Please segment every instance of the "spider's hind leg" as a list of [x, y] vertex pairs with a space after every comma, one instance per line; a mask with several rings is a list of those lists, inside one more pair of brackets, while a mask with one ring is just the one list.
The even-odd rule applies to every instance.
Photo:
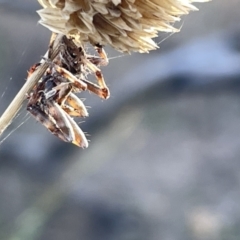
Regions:
[[72, 91], [71, 83], [61, 83], [55, 87], [45, 94], [46, 99], [52, 98], [53, 99], [58, 103], [65, 112], [71, 116], [80, 117], [87, 117], [88, 113], [86, 108], [82, 101], [74, 94], [70, 91]]
[[86, 117], [88, 116], [88, 112], [85, 105], [84, 104], [75, 94], [71, 93], [67, 96], [66, 103], [69, 105], [62, 105], [62, 107], [66, 113], [67, 112], [70, 116], [81, 117]]

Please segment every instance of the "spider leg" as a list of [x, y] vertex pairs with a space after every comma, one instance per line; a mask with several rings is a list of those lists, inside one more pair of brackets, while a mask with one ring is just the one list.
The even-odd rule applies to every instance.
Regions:
[[109, 61], [107, 57], [107, 55], [104, 49], [103, 50], [103, 46], [99, 44], [96, 44], [95, 47], [95, 49], [99, 55], [101, 60], [99, 63], [99, 65], [105, 66], [108, 65]]
[[85, 105], [83, 103], [75, 94], [72, 93], [71, 92], [66, 100], [69, 105], [75, 109], [78, 110], [85, 112], [86, 113], [82, 115], [84, 116], [88, 116], [88, 115]]
[[104, 99], [106, 99], [110, 97], [110, 93], [108, 88], [105, 83], [103, 76], [99, 68], [88, 59], [87, 58], [83, 58], [82, 61], [93, 74], [94, 72], [97, 79], [99, 86], [90, 82], [86, 80], [82, 80], [87, 84], [87, 89], [90, 91], [94, 92], [96, 94], [100, 97]]
[[100, 88], [98, 85], [91, 82], [85, 79], [86, 80], [82, 80], [87, 84], [87, 87], [89, 91], [94, 93], [100, 97], [100, 98], [107, 99], [109, 96], [109, 92], [105, 89]]
[[[55, 101], [55, 96], [57, 95], [56, 101], [62, 108], [65, 112], [72, 116], [81, 117], [87, 117], [88, 115], [87, 109], [86, 108], [82, 101], [75, 95], [72, 93], [71, 92], [72, 88], [70, 83], [61, 83], [45, 94], [46, 99], [49, 99], [51, 96]], [[65, 102], [68, 104], [67, 106], [65, 103]]]
[[67, 70], [53, 63], [54, 64], [54, 68], [61, 76], [63, 78], [67, 79], [72, 85], [74, 87], [78, 89], [80, 90], [78, 91], [83, 91], [87, 90], [87, 84], [83, 81], [74, 76], [74, 75]]
[[86, 117], [88, 116], [88, 112], [84, 104], [83, 103], [75, 94], [71, 93], [70, 93], [66, 99], [66, 101], [68, 105], [62, 105], [62, 107], [66, 113], [67, 112], [70, 116], [81, 117]]
[[71, 117], [67, 114], [66, 113], [66, 117], [67, 117], [69, 121], [72, 126], [72, 128], [74, 132], [74, 141], [73, 139], [72, 143], [82, 148], [87, 148], [88, 146], [88, 142], [85, 135], [81, 129]]
[[[54, 42], [57, 36], [57, 34], [56, 33], [52, 33], [50, 40], [48, 52], [48, 56], [49, 60], [52, 54], [53, 48], [53, 46]], [[28, 70], [28, 74], [27, 79], [31, 76], [36, 69], [42, 64], [40, 62], [35, 64]]]
[[27, 81], [28, 79], [36, 70], [41, 64], [42, 63], [37, 63], [32, 66], [30, 68], [27, 72], [28, 73], [27, 77]]
[[106, 53], [103, 48], [102, 45], [98, 44], [96, 44], [95, 47], [95, 49], [99, 56], [97, 57], [93, 55], [86, 55], [88, 60], [92, 63], [97, 66], [104, 66], [108, 65], [109, 61], [107, 57]]

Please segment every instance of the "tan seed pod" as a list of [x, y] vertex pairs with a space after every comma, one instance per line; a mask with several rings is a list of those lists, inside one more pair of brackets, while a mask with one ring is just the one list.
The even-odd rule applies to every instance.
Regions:
[[157, 36], [159, 31], [170, 32], [175, 32], [179, 30], [173, 27], [173, 23], [180, 20], [181, 15], [187, 14], [192, 10], [198, 10], [191, 2], [205, 2], [210, 0], [37, 0], [44, 8], [38, 11], [41, 18], [40, 23], [50, 29], [51, 31], [69, 36], [73, 36], [77, 41], [84, 42], [88, 41], [93, 44], [109, 45], [121, 52], [146, 52], [158, 48], [156, 43], [151, 39]]

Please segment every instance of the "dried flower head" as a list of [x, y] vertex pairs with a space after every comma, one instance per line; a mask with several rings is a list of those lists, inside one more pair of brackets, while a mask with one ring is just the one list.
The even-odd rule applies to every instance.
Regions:
[[171, 25], [180, 19], [181, 15], [188, 14], [190, 10], [198, 10], [190, 3], [195, 2], [205, 2], [210, 0], [38, 0], [43, 7], [38, 13], [41, 17], [40, 23], [49, 28], [52, 32], [61, 33], [65, 35], [72, 36], [80, 42], [84, 42], [88, 41], [93, 44], [99, 44], [104, 45], [108, 44], [119, 51], [126, 52], [134, 51], [145, 52], [158, 48], [152, 38], [157, 37], [159, 31], [170, 32], [179, 31]]

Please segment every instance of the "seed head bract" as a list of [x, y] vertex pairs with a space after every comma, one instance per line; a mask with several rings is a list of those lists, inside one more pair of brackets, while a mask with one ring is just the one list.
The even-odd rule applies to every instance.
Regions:
[[44, 8], [38, 11], [41, 18], [40, 23], [50, 29], [51, 31], [69, 36], [73, 36], [77, 41], [84, 42], [89, 42], [93, 44], [110, 45], [117, 50], [123, 52], [146, 52], [158, 48], [157, 44], [152, 39], [158, 36], [158, 32], [174, 32], [179, 30], [173, 27], [174, 22], [179, 21], [181, 16], [187, 14], [192, 10], [198, 10], [191, 2], [205, 2], [209, 0], [37, 0]]

